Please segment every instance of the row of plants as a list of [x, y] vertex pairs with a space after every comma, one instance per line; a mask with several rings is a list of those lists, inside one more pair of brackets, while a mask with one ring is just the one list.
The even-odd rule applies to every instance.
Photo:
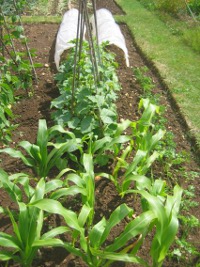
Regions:
[[[29, 95], [33, 93], [32, 89], [33, 81], [37, 81], [37, 75], [35, 71], [36, 64], [33, 64], [32, 58], [34, 55], [34, 51], [30, 51], [24, 31], [24, 28], [22, 24], [20, 15], [21, 11], [20, 10], [26, 5], [26, 1], [20, 1], [16, 2], [13, 0], [12, 5], [2, 0], [0, 4], [0, 42], [1, 46], [0, 51], [0, 99], [1, 103], [0, 112], [0, 143], [8, 143], [11, 139], [12, 131], [17, 127], [10, 122], [14, 115], [13, 115], [11, 107], [17, 100], [16, 96], [16, 92], [20, 89], [25, 90]], [[8, 16], [6, 10], [7, 10], [5, 6], [9, 4], [12, 6], [12, 14]]]
[[[45, 120], [39, 120], [37, 139], [34, 144], [24, 140], [14, 148], [7, 147], [0, 150], [1, 153], [6, 153], [15, 158], [21, 159], [23, 163], [34, 171], [34, 175], [23, 173], [10, 174], [1, 169], [0, 174], [0, 183], [2, 190], [6, 191], [11, 200], [16, 203], [17, 208], [13, 210], [8, 207], [1, 207], [0, 211], [10, 218], [14, 234], [0, 232], [0, 260], [10, 263], [10, 260], [17, 262], [22, 266], [31, 266], [40, 249], [46, 247], [62, 247], [68, 252], [80, 258], [89, 266], [108, 266], [117, 261], [131, 262], [144, 266], [158, 267], [162, 265], [178, 231], [178, 215], [181, 202], [182, 190], [177, 184], [174, 188], [169, 189], [165, 181], [152, 175], [152, 165], [156, 159], [164, 158], [164, 152], [160, 147], [160, 143], [166, 131], [156, 127], [155, 118], [159, 115], [160, 106], [151, 103], [149, 99], [141, 99], [139, 106], [141, 116], [138, 121], [125, 120], [118, 122], [115, 102], [117, 98], [117, 92], [120, 88], [115, 70], [116, 65], [111, 54], [105, 51], [105, 46], [101, 47], [102, 63], [99, 67], [100, 81], [97, 85], [94, 79], [88, 46], [85, 42], [78, 68], [76, 90], [72, 93], [74, 49], [70, 51], [67, 59], [61, 66], [57, 77], [60, 96], [52, 102], [54, 113], [55, 126], [48, 128]], [[106, 211], [99, 219], [96, 213], [96, 179], [107, 179], [113, 183], [123, 203], [110, 212]], [[50, 230], [44, 226], [51, 214], [60, 216], [62, 223]], [[136, 211], [126, 204], [126, 197], [131, 193], [140, 203], [141, 211]], [[148, 259], [137, 254], [151, 234], [151, 244]], [[119, 224], [124, 225], [123, 230], [112, 239], [112, 230]], [[80, 202], [78, 211], [68, 203], [70, 197]], [[105, 171], [100, 171], [103, 165]]]
[[[180, 223], [181, 233], [175, 240], [175, 244], [174, 248], [170, 251], [169, 256], [173, 258], [176, 258], [178, 262], [182, 261], [187, 262], [188, 266], [193, 264], [194, 266], [193, 259], [199, 256], [198, 248], [192, 243], [190, 239], [190, 235], [193, 234], [200, 225], [199, 219], [195, 216], [191, 214], [191, 209], [199, 207], [199, 203], [195, 200], [196, 196], [195, 187], [191, 184], [199, 177], [199, 173], [194, 171], [188, 172], [184, 167], [184, 163], [190, 162], [190, 155], [184, 151], [176, 152], [176, 145], [174, 141], [174, 135], [171, 131], [167, 130], [164, 137], [161, 141], [161, 148], [165, 150], [164, 155], [165, 155], [164, 160], [161, 157], [161, 163], [163, 166], [164, 173], [167, 178], [168, 182], [172, 183], [176, 182], [176, 175], [180, 175], [185, 180], [188, 185], [183, 191], [180, 213], [178, 217]], [[149, 70], [147, 67], [143, 67], [139, 68], [133, 68], [134, 75], [137, 81], [140, 85], [142, 89], [141, 97], [148, 98], [153, 103], [160, 106], [160, 117], [158, 117], [157, 126], [164, 130], [166, 122], [164, 115], [167, 111], [165, 107], [160, 105], [160, 95], [154, 93], [155, 85], [152, 79], [148, 74]]]

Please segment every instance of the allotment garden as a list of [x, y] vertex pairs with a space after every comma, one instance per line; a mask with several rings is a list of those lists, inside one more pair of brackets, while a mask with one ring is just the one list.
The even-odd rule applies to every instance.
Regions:
[[[200, 251], [199, 210], [200, 188], [199, 184], [200, 170], [198, 149], [194, 139], [188, 136], [188, 128], [176, 102], [154, 64], [142, 50], [127, 25], [123, 23], [117, 24], [116, 21], [124, 16], [123, 4], [118, 5], [114, 0], [45, 1], [1, 0], [0, 13], [0, 193], [0, 266], [5, 267], [29, 266], [40, 267], [54, 266], [95, 267], [132, 267], [136, 266], [155, 267], [200, 267]], [[189, 5], [189, 9], [193, 14], [195, 6]]]

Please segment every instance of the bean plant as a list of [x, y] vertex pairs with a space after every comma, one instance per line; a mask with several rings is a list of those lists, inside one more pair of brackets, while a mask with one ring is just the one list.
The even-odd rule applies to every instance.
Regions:
[[68, 54], [68, 60], [61, 64], [59, 72], [56, 76], [60, 93], [59, 97], [52, 101], [52, 108], [58, 109], [52, 114], [56, 124], [69, 127], [71, 129], [77, 134], [81, 136], [87, 133], [92, 132], [102, 138], [116, 124], [117, 118], [116, 108], [114, 101], [118, 98], [116, 93], [120, 88], [115, 70], [115, 65], [113, 56], [102, 49], [102, 66], [99, 68], [101, 79], [97, 87], [95, 83], [92, 70], [92, 64], [90, 60], [88, 44], [84, 41], [80, 61], [78, 66], [80, 71], [77, 74], [78, 81], [75, 90], [75, 100], [72, 104], [72, 95], [73, 71], [74, 49]]
[[[35, 67], [42, 65], [38, 64], [34, 64], [32, 58], [35, 54], [29, 48], [27, 43], [27, 39], [25, 35], [24, 28], [22, 24], [20, 15], [23, 9], [26, 5], [26, 1], [22, 0], [16, 2], [15, 0], [10, 1], [6, 1], [0, 0], [0, 45], [0, 95], [1, 104], [0, 113], [0, 141], [4, 143], [8, 143], [11, 139], [12, 130], [16, 128], [9, 121], [13, 119], [12, 106], [15, 102], [15, 95], [16, 90], [20, 89], [24, 89], [30, 97], [33, 93], [33, 83], [37, 78], [35, 70]], [[17, 48], [19, 43], [26, 46], [26, 52], [21, 51]]]

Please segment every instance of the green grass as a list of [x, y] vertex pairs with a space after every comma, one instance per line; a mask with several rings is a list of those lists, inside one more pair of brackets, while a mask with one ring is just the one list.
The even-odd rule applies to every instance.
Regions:
[[184, 31], [183, 36], [183, 40], [184, 38], [185, 43], [192, 47], [193, 49], [194, 50], [198, 52], [200, 55], [200, 27], [193, 27], [192, 29], [188, 29]]
[[23, 23], [31, 23], [29, 24], [34, 23], [61, 23], [62, 18], [59, 16], [23, 16], [22, 19]]
[[171, 92], [177, 103], [190, 129], [190, 136], [195, 137], [199, 150], [200, 148], [200, 55], [194, 51], [187, 45], [183, 43], [181, 36], [173, 34], [168, 26], [153, 13], [144, 8], [137, 0], [115, 0], [123, 9], [127, 14], [123, 16], [117, 16], [118, 21], [127, 23], [138, 45], [146, 55], [153, 63], [158, 70], [161, 76]]

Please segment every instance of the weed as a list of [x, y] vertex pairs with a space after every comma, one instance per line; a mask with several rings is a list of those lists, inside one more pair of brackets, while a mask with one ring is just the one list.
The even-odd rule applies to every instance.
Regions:
[[133, 69], [134, 74], [137, 80], [141, 86], [143, 90], [143, 97], [150, 97], [152, 94], [152, 90], [155, 86], [151, 78], [152, 77], [147, 76], [146, 74], [148, 70], [149, 69], [145, 66], [146, 67], [140, 67], [142, 68], [137, 67]]

